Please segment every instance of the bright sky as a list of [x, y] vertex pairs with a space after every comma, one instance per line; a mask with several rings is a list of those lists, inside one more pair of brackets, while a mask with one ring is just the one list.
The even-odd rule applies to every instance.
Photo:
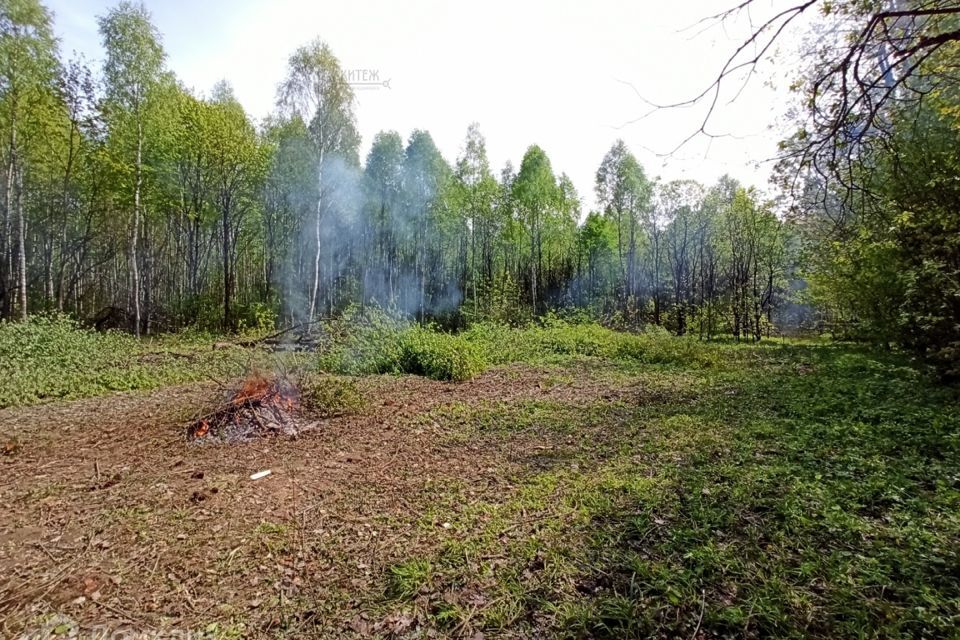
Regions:
[[[672, 156], [661, 157], [699, 127], [702, 111], [681, 109], [661, 112], [633, 123], [649, 109], [637, 95], [662, 103], [686, 99], [706, 87], [749, 27], [748, 18], [704, 32], [690, 26], [732, 4], [734, 0], [688, 0], [666, 3], [649, 0], [498, 0], [471, 3], [434, 0], [380, 0], [325, 2], [312, 0], [146, 0], [155, 23], [163, 35], [169, 66], [188, 87], [203, 95], [220, 79], [228, 79], [245, 108], [258, 120], [271, 111], [288, 56], [298, 46], [318, 36], [328, 42], [345, 70], [370, 70], [390, 86], [358, 90], [357, 118], [363, 139], [362, 158], [376, 131], [394, 129], [406, 138], [414, 127], [427, 129], [451, 163], [460, 152], [469, 123], [479, 122], [495, 175], [509, 159], [517, 168], [528, 145], [536, 143], [546, 150], [556, 171], [570, 174], [587, 208], [593, 205], [594, 174], [603, 156], [618, 136], [624, 139], [652, 177], [697, 179], [708, 184], [725, 173], [763, 189], [771, 167], [755, 163], [774, 154], [778, 134], [768, 129], [782, 112], [791, 65], [765, 68], [733, 105], [722, 102], [710, 127], [716, 132], [734, 134], [737, 138], [697, 139]], [[95, 19], [114, 3], [95, 0], [45, 0], [55, 14], [55, 26], [65, 56], [77, 50], [98, 63], [103, 58]], [[757, 0], [755, 22], [784, 1]]]

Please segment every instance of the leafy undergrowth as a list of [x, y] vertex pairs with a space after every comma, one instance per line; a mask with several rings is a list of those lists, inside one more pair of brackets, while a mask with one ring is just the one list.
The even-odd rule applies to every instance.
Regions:
[[[582, 402], [527, 401], [513, 404], [447, 405], [421, 419], [456, 435], [447, 446], [475, 446], [521, 435], [543, 443], [525, 458], [525, 472], [514, 478], [518, 489], [501, 500], [450, 499], [423, 516], [424, 529], [444, 536], [437, 553], [396, 564], [384, 577], [383, 611], [415, 610], [425, 625], [455, 636], [474, 630], [511, 637], [630, 638], [721, 638], [956, 637], [960, 624], [960, 416], [955, 389], [938, 387], [896, 359], [840, 345], [770, 345], [728, 348], [737, 367], [701, 370], [695, 386], [686, 377], [679, 393], [651, 396], [652, 401], [613, 400]], [[677, 372], [662, 368], [651, 380], [667, 389]], [[595, 349], [587, 339], [577, 349]]]
[[592, 322], [573, 323], [548, 315], [541, 321], [522, 328], [515, 328], [489, 323], [479, 323], [472, 326], [463, 335], [467, 341], [477, 344], [484, 358], [493, 365], [515, 362], [539, 363], [544, 362], [564, 362], [568, 356], [581, 356], [615, 360], [638, 364], [659, 364], [701, 368], [720, 365], [722, 351], [718, 346], [687, 337], [677, 338], [662, 328], [652, 327], [644, 333], [628, 333], [615, 331]]
[[352, 311], [327, 326], [330, 342], [318, 357], [320, 369], [348, 375], [381, 374], [415, 374], [437, 380], [462, 381], [474, 378], [491, 366], [522, 362], [530, 364], [567, 363], [573, 358], [590, 358], [612, 360], [630, 365], [667, 365], [698, 368], [716, 367], [722, 362], [723, 348], [691, 338], [675, 338], [659, 327], [639, 334], [618, 332], [591, 322], [568, 322], [551, 315], [521, 328], [491, 323], [476, 323], [460, 334], [444, 333], [430, 327], [415, 326], [378, 309]]
[[367, 400], [363, 395], [357, 384], [353, 379], [333, 376], [309, 375], [300, 381], [301, 400], [307, 410], [313, 414], [326, 418], [354, 415], [361, 413], [367, 405]]
[[[327, 340], [313, 362], [319, 369], [342, 375], [391, 374], [412, 374], [443, 381], [465, 381], [476, 377], [492, 366], [514, 363], [565, 365], [576, 359], [611, 361], [627, 367], [654, 365], [693, 368], [714, 368], [722, 363], [725, 350], [720, 346], [672, 336], [661, 330], [638, 334], [620, 333], [592, 323], [570, 323], [551, 316], [522, 328], [480, 323], [457, 335], [412, 325], [387, 313], [374, 309], [350, 312], [326, 326]], [[172, 384], [211, 379], [221, 380], [241, 374], [252, 365], [271, 365], [271, 355], [258, 349], [244, 349], [210, 334], [189, 331], [139, 340], [120, 332], [100, 333], [84, 329], [65, 317], [34, 317], [27, 323], [0, 323], [0, 407], [29, 405], [52, 400], [83, 398], [109, 392], [156, 388]], [[284, 369], [301, 365], [296, 355], [281, 356]]]
[[0, 407], [29, 405], [52, 400], [88, 397], [114, 391], [156, 388], [167, 385], [215, 378], [219, 379], [238, 375], [257, 358], [265, 355], [235, 347], [211, 349], [217, 338], [206, 334], [188, 332], [140, 341], [127, 334], [116, 332], [100, 333], [80, 328], [75, 322], [63, 317], [50, 318], [37, 316], [24, 323], [0, 323]]

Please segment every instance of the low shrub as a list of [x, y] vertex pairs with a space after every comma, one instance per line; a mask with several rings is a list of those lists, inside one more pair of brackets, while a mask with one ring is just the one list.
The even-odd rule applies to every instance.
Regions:
[[124, 387], [121, 379], [112, 380], [113, 369], [125, 359], [133, 356], [137, 350], [137, 342], [130, 336], [113, 332], [102, 334], [83, 330], [73, 321], [65, 317], [35, 317], [26, 322], [4, 322], [0, 326], [0, 406], [31, 404], [47, 399], [86, 395], [85, 391], [105, 387], [111, 389]]
[[676, 337], [666, 333], [623, 334], [618, 344], [614, 358], [629, 359], [648, 364], [669, 364], [699, 367], [712, 367], [720, 363], [720, 354], [718, 347], [687, 337]]
[[424, 376], [435, 380], [462, 381], [475, 377], [485, 370], [486, 364], [480, 350], [463, 336], [440, 333], [430, 328], [416, 327], [404, 332], [402, 339], [401, 356], [398, 363], [401, 372]]
[[522, 361], [527, 362], [540, 362], [555, 356], [576, 356], [608, 358], [652, 364], [671, 364], [702, 367], [715, 366], [719, 361], [719, 347], [689, 338], [675, 337], [661, 327], [651, 327], [643, 333], [631, 333], [616, 331], [593, 322], [571, 322], [549, 315], [538, 323], [517, 329], [489, 323], [475, 324], [462, 334], [470, 342], [474, 344], [489, 362], [499, 364]]
[[312, 375], [305, 378], [300, 385], [301, 399], [305, 409], [310, 413], [323, 417], [334, 417], [359, 414], [365, 409], [367, 402], [354, 380], [335, 376]]
[[319, 356], [319, 365], [321, 369], [344, 375], [393, 374], [409, 373], [439, 380], [461, 381], [472, 378], [486, 368], [485, 360], [480, 349], [463, 336], [439, 332], [435, 328], [413, 326], [398, 316], [377, 308], [370, 308], [362, 312], [356, 309], [349, 311], [326, 328], [331, 341]]
[[523, 343], [521, 330], [502, 324], [490, 322], [478, 322], [471, 325], [459, 335], [468, 342], [473, 345], [480, 355], [487, 363], [495, 365], [524, 360], [529, 353], [529, 346]]
[[611, 356], [615, 353], [616, 341], [621, 334], [595, 324], [574, 324], [548, 316], [545, 321], [522, 328], [516, 328], [490, 323], [480, 323], [473, 325], [461, 335], [478, 349], [489, 362], [499, 364], [524, 361], [540, 361], [549, 356]]
[[346, 311], [342, 316], [325, 327], [328, 343], [318, 356], [319, 369], [346, 375], [357, 375], [399, 372], [398, 364], [402, 355], [404, 333], [409, 330], [409, 324], [398, 316], [377, 308], [360, 309], [355, 307]]

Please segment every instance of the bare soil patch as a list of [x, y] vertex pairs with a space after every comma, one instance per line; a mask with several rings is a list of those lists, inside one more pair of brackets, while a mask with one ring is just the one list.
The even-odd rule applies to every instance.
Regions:
[[[0, 441], [10, 447], [0, 459], [0, 635], [8, 637], [49, 624], [53, 613], [82, 624], [147, 631], [200, 629], [216, 621], [221, 630], [242, 622], [245, 636], [269, 635], [331, 637], [358, 635], [368, 628], [355, 622], [382, 592], [384, 570], [397, 562], [431, 549], [435, 542], [429, 515], [431, 504], [452, 494], [467, 502], [509, 496], [518, 475], [539, 449], [521, 435], [499, 439], [453, 442], [417, 416], [449, 403], [513, 402], [534, 399], [586, 401], [632, 399], [641, 391], [613, 387], [588, 369], [558, 370], [517, 365], [492, 370], [474, 380], [453, 385], [415, 377], [370, 377], [359, 382], [369, 405], [363, 415], [321, 420], [317, 428], [297, 437], [272, 437], [239, 444], [196, 444], [187, 441], [184, 426], [220, 392], [213, 384], [193, 384], [144, 393], [119, 394], [59, 404], [0, 411]], [[272, 475], [251, 481], [251, 473], [269, 469]]]

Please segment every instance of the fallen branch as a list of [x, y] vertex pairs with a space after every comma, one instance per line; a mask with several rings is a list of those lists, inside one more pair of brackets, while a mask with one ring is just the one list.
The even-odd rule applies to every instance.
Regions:
[[317, 320], [301, 323], [276, 332], [260, 338], [242, 340], [234, 344], [238, 346], [246, 348], [253, 347], [265, 342], [273, 340], [293, 331], [305, 328], [325, 321], [327, 319], [317, 319]]

